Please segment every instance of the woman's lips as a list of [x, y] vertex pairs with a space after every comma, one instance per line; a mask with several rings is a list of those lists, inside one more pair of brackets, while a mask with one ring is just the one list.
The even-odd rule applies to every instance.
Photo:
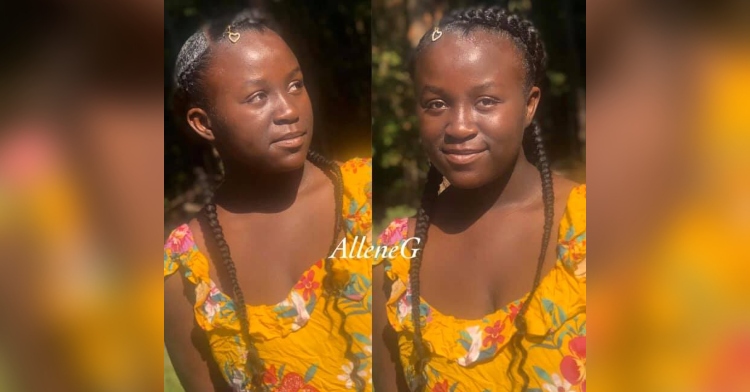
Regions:
[[295, 149], [300, 147], [304, 144], [307, 133], [306, 131], [304, 132], [293, 132], [273, 142], [272, 144], [281, 147], [291, 149]]
[[485, 149], [443, 149], [442, 152], [448, 162], [454, 165], [466, 165], [471, 163], [475, 161], [480, 158], [481, 154], [487, 150]]

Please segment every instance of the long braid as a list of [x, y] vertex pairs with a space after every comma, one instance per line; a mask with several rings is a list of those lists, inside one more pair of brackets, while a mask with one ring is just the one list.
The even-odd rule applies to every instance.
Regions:
[[420, 207], [418, 211], [415, 228], [415, 235], [418, 239], [418, 249], [415, 256], [410, 262], [409, 275], [409, 282], [411, 294], [411, 316], [414, 327], [414, 349], [412, 355], [414, 366], [414, 376], [410, 382], [409, 387], [411, 391], [422, 392], [426, 384], [424, 372], [428, 357], [422, 336], [421, 315], [420, 311], [421, 301], [420, 295], [419, 272], [423, 256], [423, 251], [428, 238], [428, 231], [430, 223], [430, 216], [438, 195], [439, 187], [444, 177], [432, 164], [428, 172], [427, 181], [424, 188]]
[[[309, 149], [307, 157], [310, 161], [327, 175], [334, 185], [335, 209], [334, 208], [335, 218], [333, 238], [328, 251], [327, 255], [332, 254], [337, 245], [337, 238], [343, 226], [342, 206], [343, 200], [343, 181], [341, 171], [338, 165], [315, 151]], [[324, 263], [326, 274], [323, 280], [323, 286], [326, 292], [338, 294], [341, 289], [340, 287], [335, 287], [332, 269], [332, 260], [326, 256]]]
[[246, 370], [251, 376], [251, 382], [252, 390], [265, 390], [263, 383], [264, 365], [260, 358], [252, 338], [249, 333], [249, 323], [246, 306], [243, 293], [239, 285], [235, 264], [231, 257], [229, 246], [224, 237], [223, 231], [218, 219], [217, 209], [214, 203], [211, 201], [205, 205], [204, 212], [212, 232], [216, 247], [220, 252], [222, 260], [222, 264], [231, 281], [233, 297], [235, 308], [241, 331], [241, 336], [246, 346], [247, 353], [246, 358]]
[[[307, 159], [325, 173], [332, 182], [334, 186], [335, 206], [335, 211], [334, 237], [329, 250], [328, 254], [332, 254], [337, 245], [337, 237], [343, 227], [342, 205], [343, 201], [343, 180], [341, 171], [339, 165], [335, 162], [312, 150], [308, 150]], [[330, 261], [327, 257], [326, 262]]]
[[[454, 11], [441, 20], [440, 27], [444, 32], [456, 31], [465, 35], [476, 29], [499, 33], [508, 38], [513, 42], [521, 55], [522, 62], [526, 75], [525, 85], [527, 93], [531, 87], [540, 85], [545, 76], [547, 58], [543, 43], [538, 31], [529, 20], [495, 6], [486, 8], [476, 7]], [[540, 283], [542, 270], [554, 222], [554, 192], [551, 172], [540, 128], [536, 121], [524, 130], [532, 133], [535, 145], [535, 163], [540, 173], [544, 203], [544, 232], [533, 285], [528, 297], [532, 298]], [[530, 379], [524, 368], [527, 358], [527, 352], [522, 343], [523, 339], [527, 332], [526, 314], [530, 301], [526, 300], [522, 305], [514, 321], [517, 330], [511, 338], [511, 346], [517, 355], [513, 355], [508, 370], [509, 377], [514, 378], [512, 372], [514, 368], [522, 380], [521, 390], [525, 391], [528, 387]], [[411, 261], [410, 282], [412, 289], [412, 316], [415, 326], [414, 348], [417, 355], [415, 362], [417, 369], [422, 369], [424, 364], [424, 346], [421, 335], [421, 327], [418, 322], [419, 312], [415, 309], [420, 303], [418, 292], [418, 273], [422, 258], [421, 252]], [[427, 187], [438, 186], [440, 182], [428, 174], [427, 185], [417, 217], [417, 237], [422, 238], [420, 251], [426, 244], [430, 209], [437, 195], [437, 189], [427, 195]], [[428, 38], [431, 34], [430, 30], [422, 38], [416, 48], [411, 62], [412, 70], [418, 55], [432, 40]], [[412, 391], [422, 391], [426, 382], [420, 372], [417, 376], [413, 382]], [[438, 181], [436, 185], [430, 181]]]
[[541, 273], [546, 256], [548, 246], [554, 222], [554, 190], [552, 177], [541, 133], [541, 129], [535, 120], [530, 126], [536, 143], [537, 167], [540, 172], [542, 184], [542, 191], [544, 202], [544, 229], [539, 257], [532, 288], [527, 298], [523, 303], [514, 321], [517, 330], [510, 339], [511, 345], [520, 356], [513, 356], [509, 370], [509, 376], [513, 376], [511, 372], [512, 365], [516, 364], [516, 370], [522, 380], [522, 386], [521, 391], [525, 391], [528, 387], [530, 379], [524, 368], [527, 358], [527, 351], [522, 343], [523, 339], [527, 332], [526, 313], [539, 285], [541, 278]]
[[[336, 221], [334, 232], [334, 237], [327, 254], [332, 255], [337, 246], [338, 242], [338, 235], [343, 228], [344, 223], [343, 214], [343, 178], [339, 165], [335, 162], [312, 150], [308, 150], [308, 159], [319, 168], [324, 171], [334, 184]], [[332, 258], [326, 257], [324, 262], [324, 266], [326, 273], [322, 283], [325, 291], [328, 295], [333, 297], [333, 309], [341, 316], [342, 320], [346, 321], [346, 313], [340, 308], [339, 302], [343, 288], [337, 282], [334, 278], [333, 265]], [[358, 375], [358, 371], [362, 361], [353, 352], [354, 339], [351, 334], [346, 331], [344, 321], [339, 325], [339, 334], [345, 338], [347, 347], [345, 355], [352, 363], [352, 370], [350, 374], [350, 379], [354, 382], [356, 390], [363, 391], [366, 385], [366, 381]], [[324, 310], [328, 313], [328, 307]]]

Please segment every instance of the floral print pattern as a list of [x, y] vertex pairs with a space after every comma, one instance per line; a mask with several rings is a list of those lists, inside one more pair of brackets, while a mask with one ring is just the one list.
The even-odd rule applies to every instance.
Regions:
[[440, 381], [442, 382], [437, 383], [432, 387], [431, 392], [450, 392], [451, 390], [450, 386], [447, 380]]
[[566, 381], [573, 385], [581, 385], [581, 389], [585, 392], [586, 388], [586, 336], [578, 336], [572, 339], [571, 339], [568, 345], [571, 354], [564, 356], [560, 365], [561, 372]]
[[309, 384], [317, 369], [316, 365], [310, 366], [307, 371], [305, 376], [292, 372], [285, 372], [286, 365], [282, 365], [277, 371], [276, 365], [270, 365], [266, 370], [263, 377], [263, 384], [273, 390], [279, 392], [319, 392], [319, 390]]
[[[398, 303], [398, 316], [401, 321], [407, 318], [411, 318], [412, 307], [412, 303], [411, 299], [412, 295], [410, 288], [407, 287], [406, 290], [405, 295], [402, 296]], [[425, 323], [430, 323], [432, 320], [432, 309], [425, 303], [420, 303], [420, 317], [422, 325], [425, 325]]]
[[505, 338], [504, 336], [500, 335], [505, 326], [504, 322], [496, 321], [493, 326], [485, 327], [484, 331], [486, 335], [483, 341], [483, 346], [490, 346], [498, 344], [503, 342]]
[[307, 324], [307, 322], [310, 318], [310, 315], [307, 309], [308, 307], [303, 296], [296, 291], [292, 291], [289, 298], [280, 303], [275, 310], [283, 316], [294, 317], [294, 321], [292, 324], [292, 330], [294, 331], [298, 330]]
[[315, 275], [315, 271], [311, 270], [301, 277], [303, 278], [293, 287], [298, 290], [302, 290], [302, 295], [305, 301], [308, 301], [314, 291], [320, 287], [320, 283], [314, 280]]
[[173, 231], [166, 243], [165, 248], [169, 250], [173, 254], [181, 254], [186, 252], [191, 249], [194, 243], [193, 239], [188, 226], [186, 225], [182, 225]]
[[[353, 367], [355, 367], [351, 361], [341, 367], [343, 373], [338, 376], [338, 379], [344, 382], [346, 389], [352, 389], [355, 384], [352, 378]], [[367, 370], [358, 370], [357, 373], [358, 376], [364, 379], [367, 379]]]
[[287, 373], [282, 380], [280, 385], [278, 387], [278, 392], [319, 392], [319, 390], [313, 386], [307, 385], [302, 376], [298, 374], [294, 373]]
[[[528, 353], [524, 371], [530, 376], [529, 391], [586, 391], [585, 361], [586, 311], [585, 285], [586, 275], [586, 186], [582, 185], [572, 189], [559, 228], [556, 265], [542, 280], [533, 297], [524, 296], [480, 320], [462, 320], [439, 312], [421, 298], [422, 330], [423, 338], [429, 350], [430, 360], [425, 371], [428, 391], [504, 391], [510, 389], [510, 380], [505, 376], [512, 353], [509, 343], [516, 330], [515, 321], [524, 302], [529, 302], [525, 317], [527, 324], [527, 338], [521, 341]], [[401, 359], [407, 378], [412, 378], [414, 369], [411, 360], [413, 326], [411, 318], [412, 296], [409, 286], [409, 259], [397, 255], [390, 259], [375, 260], [375, 264], [383, 262], [388, 278], [392, 281], [391, 296], [387, 303], [387, 315], [390, 323], [398, 335]], [[378, 237], [377, 245], [398, 246], [407, 238], [407, 219], [396, 219]], [[487, 390], [487, 385], [497, 386]]]
[[473, 363], [476, 362], [479, 356], [482, 345], [482, 331], [480, 326], [470, 326], [460, 333], [461, 338], [458, 340], [466, 350], [466, 355], [458, 359], [458, 363], [462, 366], [468, 366]]
[[571, 384], [567, 381], [562, 379], [558, 374], [551, 374], [551, 383], [547, 383], [543, 384], [544, 391], [549, 392], [572, 392], [571, 388]]
[[402, 218], [394, 221], [386, 228], [379, 238], [379, 245], [393, 246], [401, 242], [407, 236], [408, 230], [408, 218]]
[[[261, 358], [267, 365], [263, 381], [273, 392], [316, 392], [329, 391], [334, 385], [337, 391], [352, 388], [351, 363], [345, 356], [347, 344], [345, 336], [330, 331], [338, 331], [341, 324], [355, 340], [351, 353], [360, 359], [360, 367], [356, 373], [371, 385], [372, 370], [371, 313], [371, 284], [372, 280], [371, 261], [341, 257], [332, 259], [333, 278], [345, 286], [338, 300], [339, 307], [345, 315], [346, 323], [336, 311], [324, 312], [322, 309], [330, 299], [323, 293], [322, 281], [326, 274], [323, 259], [316, 261], [298, 280], [284, 300], [275, 305], [247, 306], [250, 332]], [[207, 334], [213, 356], [227, 382], [238, 391], [247, 390], [249, 376], [243, 371], [247, 351], [241, 335], [234, 302], [210, 279], [208, 259], [198, 248], [187, 224], [177, 228], [171, 233], [164, 246], [164, 277], [180, 272], [195, 289], [194, 313], [197, 323]], [[353, 159], [341, 165], [344, 189], [344, 201], [341, 211], [346, 223], [345, 234], [348, 242], [353, 243], [355, 236], [365, 236], [371, 229], [371, 179], [369, 159]], [[319, 357], [320, 363], [309, 364], [309, 351], [325, 350], [326, 354]], [[341, 369], [340, 373], [318, 372], [318, 368]], [[309, 322], [320, 317], [320, 322]]]

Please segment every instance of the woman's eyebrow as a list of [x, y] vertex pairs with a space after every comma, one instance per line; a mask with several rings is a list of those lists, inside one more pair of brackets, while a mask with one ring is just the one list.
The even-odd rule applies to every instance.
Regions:
[[476, 94], [489, 90], [493, 88], [503, 88], [504, 85], [501, 83], [497, 83], [494, 81], [488, 81], [474, 86], [469, 90], [471, 94]]
[[248, 79], [243, 82], [243, 86], [254, 85], [261, 85], [266, 83], [265, 79], [259, 78], [251, 78], [253, 79]]
[[[429, 93], [433, 93], [438, 95], [442, 95], [446, 94], [445, 90], [439, 87], [431, 85], [425, 85], [422, 89], [422, 94], [429, 92]], [[481, 84], [475, 86], [470, 89], [471, 92], [476, 92], [485, 90], [499, 85], [493, 81], [488, 81]]]
[[493, 81], [488, 81], [481, 84], [475, 86], [471, 88], [472, 91], [476, 91], [483, 90], [496, 86], [496, 83]]
[[433, 94], [441, 95], [445, 93], [446, 92], [442, 88], [430, 85], [424, 85], [422, 89], [422, 95], [426, 92], [435, 93]]
[[[243, 86], [254, 85], [259, 85], [266, 84], [266, 80], [262, 78], [249, 78], [251, 79], [247, 79], [243, 82]], [[297, 66], [291, 71], [287, 74], [286, 79], [290, 78], [296, 74], [301, 72], [301, 70], [299, 66]]]
[[293, 69], [293, 70], [288, 73], [286, 78], [288, 79], [295, 75], [296, 74], [301, 72], [301, 70], [299, 66], [298, 66]]

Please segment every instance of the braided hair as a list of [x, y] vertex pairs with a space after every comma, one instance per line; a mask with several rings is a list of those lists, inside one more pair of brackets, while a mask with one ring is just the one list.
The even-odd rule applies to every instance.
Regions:
[[[542, 41], [538, 31], [531, 22], [502, 8], [493, 6], [486, 8], [478, 7], [454, 11], [441, 20], [439, 27], [443, 32], [456, 32], [466, 35], [477, 29], [497, 33], [513, 42], [520, 54], [525, 74], [524, 84], [527, 94], [531, 87], [540, 85], [543, 80], [546, 64], [546, 55]], [[419, 238], [417, 253], [410, 263], [409, 276], [412, 305], [411, 315], [414, 326], [414, 346], [412, 362], [414, 366], [414, 376], [410, 383], [410, 390], [420, 392], [424, 390], [426, 383], [424, 371], [428, 357], [422, 335], [422, 326], [420, 318], [420, 296], [419, 273], [422, 262], [423, 250], [426, 245], [431, 213], [438, 195], [439, 187], [443, 180], [443, 175], [431, 164], [416, 219], [415, 236]], [[551, 171], [540, 128], [535, 119], [525, 130], [536, 145], [532, 155], [541, 177], [544, 206], [544, 228], [534, 281], [528, 298], [532, 298], [538, 288], [541, 278], [541, 272], [552, 230], [554, 217], [554, 195]], [[524, 368], [527, 357], [527, 352], [522, 343], [527, 330], [526, 314], [529, 300], [522, 304], [514, 320], [517, 330], [511, 338], [510, 343], [514, 353], [507, 374], [515, 382], [515, 373], [521, 377], [522, 391], [527, 390], [530, 379]], [[415, 59], [431, 41], [429, 37], [432, 32], [428, 31], [421, 39], [415, 50], [412, 60], [412, 73]]]
[[228, 40], [225, 33], [227, 26], [231, 26], [233, 31], [247, 31], [262, 32], [270, 30], [270, 21], [261, 14], [251, 11], [244, 11], [230, 18], [226, 17], [217, 18], [208, 22], [186, 40], [179, 53], [175, 65], [173, 79], [174, 88], [173, 97], [173, 110], [178, 119], [183, 117], [191, 107], [201, 107], [208, 110], [212, 109], [211, 103], [207, 99], [204, 76], [212, 57], [213, 44]]
[[[208, 23], [188, 38], [180, 51], [176, 62], [174, 80], [173, 109], [177, 118], [183, 118], [191, 107], [202, 107], [210, 113], [212, 108], [206, 97], [204, 77], [212, 56], [212, 44], [227, 39], [224, 33], [229, 25], [233, 31], [250, 31], [261, 32], [273, 29], [269, 21], [253, 11], [245, 11], [230, 18], [218, 18]], [[246, 348], [245, 370], [251, 376], [249, 388], [253, 391], [263, 391], [267, 389], [262, 380], [266, 369], [250, 334], [249, 323], [244, 295], [239, 285], [236, 267], [219, 221], [216, 205], [213, 201], [213, 192], [209, 183], [205, 188], [205, 207], [203, 211], [211, 231], [215, 247], [219, 252], [224, 270], [228, 276], [231, 284], [236, 313], [239, 321], [241, 338]], [[308, 150], [307, 159], [324, 172], [334, 185], [335, 211], [335, 219], [333, 240], [327, 254], [332, 254], [337, 245], [337, 237], [344, 227], [343, 210], [343, 178], [339, 165], [335, 162], [314, 151]], [[333, 279], [332, 260], [326, 256], [323, 263], [326, 273], [322, 283], [325, 294], [334, 298], [334, 309], [345, 319], [345, 313], [338, 307], [338, 300], [343, 287]], [[364, 390], [365, 382], [357, 373], [360, 363], [359, 358], [352, 353], [353, 339], [351, 335], [346, 333], [342, 322], [340, 329], [347, 342], [346, 356], [354, 363], [351, 378], [359, 390]]]

